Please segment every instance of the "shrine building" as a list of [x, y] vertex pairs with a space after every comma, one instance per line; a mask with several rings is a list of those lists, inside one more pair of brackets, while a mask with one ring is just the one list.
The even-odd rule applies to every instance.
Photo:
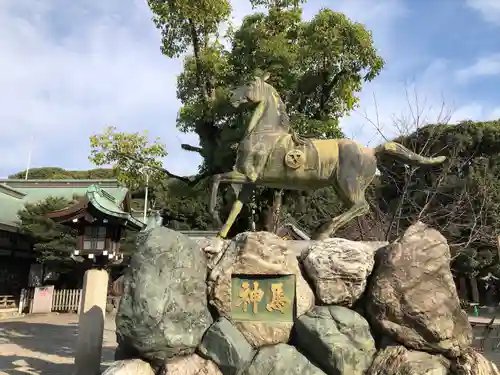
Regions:
[[78, 198], [76, 203], [62, 210], [47, 214], [52, 220], [74, 228], [78, 234], [77, 246], [68, 257], [79, 256], [89, 263], [120, 259], [120, 239], [125, 229], [138, 230], [143, 229], [142, 213], [133, 214], [130, 205], [130, 192], [114, 179], [74, 180], [32, 180], [0, 179], [0, 296], [17, 296], [22, 288], [39, 285], [49, 273], [46, 266], [37, 263], [37, 255], [33, 248], [32, 239], [20, 233], [18, 213], [28, 203], [34, 204], [43, 201], [49, 197], [61, 197], [70, 201]]
[[131, 214], [129, 189], [117, 187], [109, 191], [97, 184], [92, 184], [86, 190], [84, 195], [77, 203], [64, 209], [48, 213], [47, 216], [56, 222], [77, 230], [77, 245], [73, 253], [74, 256], [80, 256], [92, 259], [100, 259], [101, 263], [107, 260], [117, 260], [123, 257], [120, 252], [120, 242], [124, 229], [138, 231], [144, 227], [144, 222]]

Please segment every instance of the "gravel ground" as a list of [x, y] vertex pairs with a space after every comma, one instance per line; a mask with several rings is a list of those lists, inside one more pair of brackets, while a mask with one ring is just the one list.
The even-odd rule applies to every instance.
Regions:
[[[50, 314], [37, 316], [34, 315], [0, 320], [0, 375], [68, 375], [73, 373], [74, 351], [76, 343], [78, 318], [76, 314]], [[102, 365], [104, 369], [113, 359], [114, 350], [116, 346], [114, 318], [108, 317], [105, 324]], [[500, 368], [500, 325], [490, 336], [485, 345], [485, 356], [496, 363]], [[476, 337], [482, 335], [483, 329], [476, 328], [473, 333]]]
[[[74, 373], [74, 349], [76, 344], [78, 325], [78, 318], [76, 314], [50, 314], [38, 316], [34, 315], [0, 320], [0, 375], [33, 375], [37, 374], [50, 375], [69, 375]], [[103, 351], [103, 369], [113, 358], [114, 350], [116, 346], [114, 320], [108, 317], [105, 324]]]

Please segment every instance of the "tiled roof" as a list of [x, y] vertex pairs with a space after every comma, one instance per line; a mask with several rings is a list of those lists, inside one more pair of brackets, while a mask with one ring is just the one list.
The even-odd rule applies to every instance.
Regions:
[[128, 190], [118, 184], [118, 181], [113, 179], [98, 180], [20, 180], [0, 179], [0, 224], [3, 224], [15, 227], [18, 219], [17, 212], [23, 208], [26, 203], [34, 203], [39, 202], [51, 196], [71, 199], [75, 196], [84, 196], [89, 186], [96, 185], [100, 187], [113, 197], [118, 204], [122, 202], [126, 195]]
[[122, 201], [126, 194], [126, 191], [121, 200], [120, 200], [106, 190], [94, 184], [88, 187], [86, 192], [86, 196], [90, 203], [98, 210], [106, 215], [122, 219], [137, 229], [144, 227], [144, 222], [141, 220], [132, 216], [130, 212], [126, 212], [120, 208]]

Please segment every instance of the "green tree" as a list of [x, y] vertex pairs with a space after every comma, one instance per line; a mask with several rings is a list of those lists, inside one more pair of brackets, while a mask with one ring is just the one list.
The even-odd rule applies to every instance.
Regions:
[[271, 73], [270, 83], [277, 88], [286, 104], [294, 127], [300, 134], [311, 134], [320, 137], [340, 137], [341, 132], [338, 126], [338, 119], [351, 111], [358, 103], [357, 93], [361, 90], [363, 81], [370, 81], [378, 75], [384, 64], [373, 45], [371, 33], [365, 29], [363, 25], [350, 21], [344, 14], [327, 9], [322, 10], [310, 21], [306, 22], [301, 19], [301, 9], [296, 3], [291, 6], [271, 7], [267, 13], [257, 13], [245, 18], [241, 27], [234, 35], [231, 59], [236, 76], [248, 78], [257, 69], [263, 69]]
[[193, 187], [186, 183], [177, 179], [169, 179], [156, 187], [155, 195], [156, 199], [156, 206], [161, 212], [163, 219], [163, 224], [170, 228], [178, 230], [205, 230], [212, 229], [212, 219], [208, 211], [208, 196], [207, 192], [209, 188], [207, 180]]
[[[232, 46], [226, 48], [219, 42], [217, 31], [228, 19], [230, 12], [229, 3], [220, 2], [220, 6], [211, 8], [204, 4], [204, 12], [198, 12], [196, 22], [192, 22], [193, 15], [184, 9], [185, 5], [180, 0], [174, 7], [162, 1], [149, 1], [156, 23], [163, 35], [162, 52], [169, 57], [177, 57], [182, 52], [193, 52], [184, 60], [184, 70], [177, 80], [177, 94], [182, 103], [177, 122], [178, 127], [181, 131], [198, 133], [201, 148], [184, 145], [184, 148], [199, 152], [205, 160], [199, 174], [206, 176], [230, 170], [234, 164], [235, 156], [234, 150], [228, 147], [241, 139], [243, 125], [248, 121], [248, 114], [234, 112], [227, 104], [227, 96], [231, 88], [249, 78], [258, 70], [265, 70], [271, 74], [270, 83], [277, 88], [288, 107], [292, 125], [298, 133], [320, 137], [343, 137], [337, 120], [357, 106], [357, 95], [364, 82], [374, 79], [383, 67], [383, 61], [373, 46], [371, 34], [360, 24], [354, 23], [342, 14], [327, 9], [320, 11], [310, 22], [302, 20], [301, 1], [278, 0], [274, 1], [256, 0], [251, 5], [267, 7], [267, 13], [255, 13], [246, 17], [238, 30], [229, 29], [227, 38]], [[255, 202], [255, 208], [258, 215], [268, 213], [275, 193], [269, 189], [259, 189]], [[259, 217], [258, 222], [270, 222]], [[204, 25], [194, 29], [193, 24]], [[203, 29], [206, 33], [196, 32]]]
[[148, 132], [138, 133], [126, 133], [118, 132], [115, 127], [106, 127], [102, 133], [94, 135], [90, 137], [91, 152], [89, 158], [90, 161], [97, 166], [111, 165], [118, 180], [126, 186], [133, 190], [146, 185], [146, 178], [153, 185], [162, 179], [167, 172], [163, 169], [161, 159], [167, 155], [164, 144], [160, 142], [158, 138], [152, 141], [149, 140]]
[[311, 234], [326, 220], [339, 214], [344, 211], [342, 205], [335, 192], [332, 188], [323, 188], [305, 194], [297, 199], [297, 195], [291, 194], [285, 195], [283, 207], [280, 218], [284, 221], [291, 218], [297, 225], [307, 233]]
[[[29, 170], [28, 179], [49, 179], [53, 180], [66, 179], [112, 179], [116, 178], [115, 171], [109, 168], [102, 168], [87, 170], [68, 170], [58, 167], [42, 167], [40, 168], [33, 168]], [[9, 176], [8, 179], [25, 179], [26, 175], [26, 171], [21, 171]]]
[[[178, 120], [178, 125], [180, 129], [191, 131], [195, 130], [200, 136], [202, 155], [210, 162], [205, 164], [211, 167], [210, 161], [214, 158], [215, 150], [214, 146], [219, 133], [218, 119], [216, 115], [220, 94], [217, 89], [220, 84], [219, 79], [226, 74], [225, 52], [218, 40], [218, 31], [223, 24], [228, 22], [231, 11], [230, 1], [226, 0], [202, 0], [195, 2], [184, 0], [165, 1], [161, 0], [147, 0], [154, 15], [153, 19], [157, 28], [161, 30], [162, 36], [162, 53], [171, 58], [176, 58], [186, 53], [190, 53], [189, 57], [185, 59], [185, 72], [179, 76], [177, 94], [183, 103]], [[205, 174], [212, 174], [211, 170]]]
[[70, 257], [76, 245], [76, 233], [69, 228], [55, 222], [46, 216], [46, 213], [63, 209], [78, 201], [77, 199], [69, 200], [59, 197], [50, 197], [40, 202], [26, 204], [24, 208], [18, 212], [19, 222], [18, 222], [20, 233], [30, 238], [33, 242], [33, 246], [39, 262], [59, 261], [60, 262], [71, 261]]
[[[153, 142], [149, 141], [147, 134], [117, 132], [115, 128], [106, 128], [103, 134], [91, 136], [91, 155], [89, 159], [97, 165], [104, 165], [111, 164], [119, 180], [131, 189], [133, 209], [140, 210], [144, 209], [145, 187], [147, 183], [149, 189], [148, 206], [161, 211], [166, 225], [173, 228], [186, 230], [191, 229], [205, 229], [210, 226], [208, 216], [206, 185], [196, 186], [197, 179], [176, 176], [163, 168], [161, 158], [167, 154], [163, 145], [158, 138]], [[145, 179], [148, 173], [148, 180]]]

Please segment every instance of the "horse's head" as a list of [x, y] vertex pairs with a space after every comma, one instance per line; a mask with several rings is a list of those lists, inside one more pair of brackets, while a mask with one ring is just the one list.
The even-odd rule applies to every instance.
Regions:
[[240, 86], [233, 90], [231, 96], [230, 101], [232, 105], [236, 108], [246, 103], [251, 104], [256, 104], [261, 102], [265, 100], [265, 95], [269, 93], [268, 86], [269, 86], [266, 82], [269, 77], [269, 73], [265, 73], [262, 75], [253, 77], [250, 82]]

